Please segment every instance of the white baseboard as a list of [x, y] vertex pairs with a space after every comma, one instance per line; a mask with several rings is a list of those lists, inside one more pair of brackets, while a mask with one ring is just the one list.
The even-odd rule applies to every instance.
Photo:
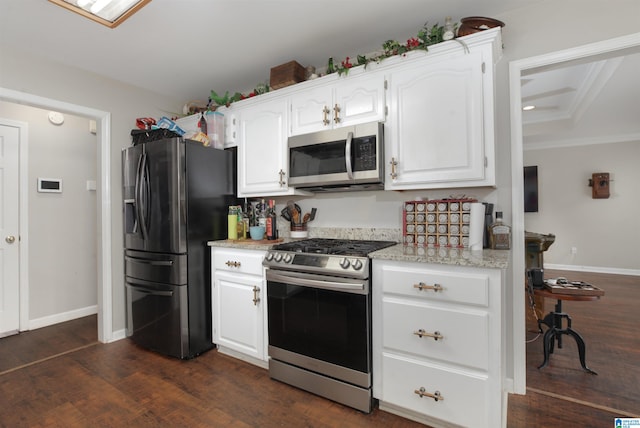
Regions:
[[600, 273], [614, 274], [634, 276], [640, 276], [640, 270], [636, 269], [632, 269], [616, 268], [587, 266], [573, 265], [569, 265], [551, 264], [545, 263], [544, 268], [546, 269], [563, 270], [585, 272]]
[[32, 330], [68, 321], [91, 315], [97, 314], [98, 310], [98, 306], [96, 305], [73, 310], [36, 319], [29, 320], [28, 329]]
[[111, 343], [116, 341], [121, 340], [126, 338], [126, 329], [121, 329], [123, 330], [114, 331], [108, 343]]

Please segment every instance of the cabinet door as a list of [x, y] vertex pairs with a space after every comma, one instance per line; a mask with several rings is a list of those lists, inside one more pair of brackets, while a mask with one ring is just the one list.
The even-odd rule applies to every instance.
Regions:
[[325, 129], [332, 129], [332, 117], [330, 109], [333, 99], [332, 85], [323, 85], [311, 89], [298, 92], [291, 95], [291, 135], [298, 135], [319, 131]]
[[286, 181], [287, 161], [286, 147], [287, 141], [287, 99], [276, 99], [267, 102], [259, 103], [243, 108], [240, 112], [240, 143], [238, 147], [238, 197], [281, 195], [290, 193]]
[[[342, 126], [346, 126], [375, 121], [384, 121], [385, 117], [385, 83], [384, 76], [378, 73], [366, 71], [362, 75], [337, 81], [335, 89], [334, 103], [331, 110], [334, 127]], [[336, 107], [339, 111], [335, 111]]]
[[263, 285], [261, 277], [216, 271], [214, 275], [213, 292], [213, 333], [214, 343], [242, 353], [261, 360], [265, 360], [263, 308], [262, 293]]
[[[390, 79], [391, 114], [388, 124], [386, 189], [392, 190], [417, 188], [448, 187], [459, 185], [484, 185], [485, 173], [483, 79], [483, 61], [481, 52], [472, 52], [448, 59], [426, 59], [402, 70], [394, 71]], [[393, 172], [390, 162], [395, 163]]]

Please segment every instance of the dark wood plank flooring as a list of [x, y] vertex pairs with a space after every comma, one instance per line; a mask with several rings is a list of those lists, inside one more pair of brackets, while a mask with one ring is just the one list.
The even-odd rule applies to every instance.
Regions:
[[[158, 355], [140, 348], [128, 340], [105, 344], [96, 343], [96, 320], [88, 318], [0, 339], [0, 426], [15, 427], [54, 426], [127, 426], [145, 427], [168, 426], [202, 427], [221, 426], [244, 427], [412, 427], [421, 425], [377, 409], [368, 415], [270, 379], [267, 371], [219, 353], [215, 349], [187, 362]], [[549, 366], [540, 370], [536, 368], [542, 362], [542, 343], [540, 338], [527, 345], [527, 395], [510, 395], [508, 410], [508, 428], [579, 426], [584, 427], [612, 427], [614, 417], [640, 417], [640, 341], [635, 306], [640, 300], [640, 277], [547, 271], [546, 276], [560, 276], [587, 281], [606, 289], [606, 295], [598, 302], [566, 302], [564, 309], [573, 317], [573, 327], [583, 335], [587, 344], [587, 364], [599, 374], [591, 375], [581, 370], [576, 347], [567, 336], [563, 347], [552, 354]], [[532, 316], [527, 321], [528, 339], [535, 338], [535, 322]], [[547, 302], [547, 312], [552, 302]]]

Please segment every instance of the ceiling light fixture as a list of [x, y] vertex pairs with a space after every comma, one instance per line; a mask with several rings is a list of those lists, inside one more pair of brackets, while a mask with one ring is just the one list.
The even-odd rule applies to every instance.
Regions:
[[115, 28], [145, 5], [152, 0], [48, 0], [51, 2], [76, 13], [93, 20], [110, 28]]
[[523, 106], [522, 109], [524, 111], [530, 111], [535, 109], [537, 107], [534, 105], [525, 105], [527, 106]]

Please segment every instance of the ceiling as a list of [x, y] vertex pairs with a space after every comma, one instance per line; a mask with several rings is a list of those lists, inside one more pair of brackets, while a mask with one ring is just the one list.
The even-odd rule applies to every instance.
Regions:
[[[322, 69], [330, 56], [337, 60], [378, 51], [386, 40], [393, 39], [402, 43], [415, 35], [424, 24], [443, 23], [446, 16], [452, 16], [456, 22], [464, 16], [495, 16], [545, 0], [283, 0], [153, 0], [120, 26], [110, 29], [44, 0], [0, 0], [0, 50], [11, 49], [42, 57], [139, 87], [173, 96], [180, 100], [205, 102], [211, 90], [248, 93], [257, 85], [268, 81], [270, 68], [292, 60]], [[550, 141], [570, 141], [587, 136], [592, 139], [601, 134], [640, 135], [640, 123], [637, 119], [640, 85], [628, 83], [633, 69], [640, 70], [639, 54], [551, 70], [538, 70], [523, 77], [523, 104], [535, 103], [538, 109], [523, 113], [525, 144], [546, 144]], [[607, 125], [599, 125], [607, 117]]]
[[522, 112], [524, 144], [527, 148], [568, 146], [629, 141], [640, 141], [640, 121], [637, 116], [640, 111], [640, 86], [637, 82], [637, 70], [640, 70], [640, 48], [634, 52], [624, 52], [625, 55], [590, 58], [586, 61], [570, 62], [524, 73], [521, 80], [522, 106], [535, 105], [535, 109]]
[[110, 29], [44, 0], [0, 0], [0, 49], [6, 42], [20, 50], [109, 77], [130, 84], [187, 100], [206, 99], [212, 89], [218, 92], [249, 92], [258, 84], [268, 81], [271, 67], [295, 60], [304, 66], [325, 67], [330, 56], [338, 62], [348, 57], [380, 51], [385, 40], [393, 39], [403, 43], [418, 32], [426, 22], [430, 25], [444, 22], [445, 16], [452, 16], [456, 21], [465, 16], [494, 16], [541, 0], [224, 0], [153, 0], [116, 29]]

